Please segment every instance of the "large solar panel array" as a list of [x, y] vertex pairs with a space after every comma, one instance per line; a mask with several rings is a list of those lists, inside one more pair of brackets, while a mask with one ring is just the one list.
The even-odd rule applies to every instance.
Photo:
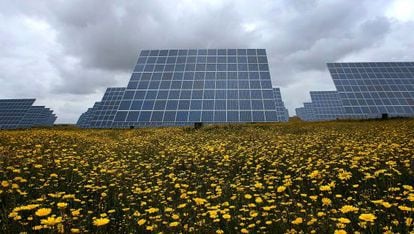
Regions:
[[34, 106], [30, 107], [21, 120], [19, 124], [21, 128], [29, 128], [35, 126], [49, 126], [53, 125], [53, 124], [56, 119], [56, 117], [50, 109], [43, 106]]
[[94, 106], [81, 115], [77, 122], [77, 126], [84, 128], [108, 128], [112, 127], [114, 117], [119, 107], [120, 102], [122, 99], [124, 94], [125, 88], [115, 87], [107, 88], [107, 89], [101, 101], [99, 102], [95, 102]]
[[82, 128], [85, 128], [89, 127], [90, 120], [92, 116], [92, 114], [93, 108], [88, 108], [88, 110], [86, 112], [82, 113], [77, 122], [76, 125]]
[[119, 107], [119, 105], [124, 95], [125, 88], [114, 87], [116, 88], [108, 88], [105, 93], [102, 99], [94, 108], [93, 113], [90, 120], [90, 127], [95, 128], [106, 128], [111, 127], [115, 116]]
[[305, 102], [304, 105], [304, 107], [300, 108], [296, 109], [297, 110], [299, 109], [299, 113], [298, 111], [296, 113], [299, 118], [305, 121], [314, 121], [316, 120], [315, 116], [315, 112], [313, 106], [314, 105], [310, 102]]
[[343, 110], [341, 102], [339, 95], [337, 91], [311, 91], [310, 94], [312, 102], [312, 106], [313, 110], [312, 109], [314, 119], [319, 121], [334, 120], [342, 118], [343, 114]]
[[307, 103], [304, 103], [304, 107], [296, 109], [296, 115], [300, 118], [305, 121], [323, 121], [334, 120], [338, 119], [343, 118], [343, 111], [342, 104], [337, 91], [311, 91], [310, 94], [311, 98], [311, 102]]
[[269, 122], [282, 121], [286, 120], [286, 113], [277, 109], [285, 109], [281, 100], [277, 103], [271, 81], [266, 53], [265, 49], [189, 49], [179, 50], [173, 49], [171, 50], [145, 50], [141, 52], [129, 83], [125, 90], [113, 121], [108, 120], [99, 125], [88, 125], [92, 127], [119, 127], [124, 128], [132, 126], [183, 125], [190, 125], [197, 122], [212, 123], [245, 122]]
[[52, 126], [56, 119], [56, 115], [54, 115], [52, 110], [43, 106], [32, 106], [36, 99], [0, 99], [0, 129], [30, 128], [36, 126]]
[[53, 112], [51, 109], [47, 108], [43, 108], [41, 112], [38, 117], [37, 121], [34, 122], [34, 126], [53, 126], [54, 122], [56, 121], [57, 117]]
[[285, 106], [281, 96], [281, 93], [280, 88], [273, 88], [274, 95], [276, 104], [276, 112], [277, 110], [278, 121], [285, 122], [289, 120], [289, 114], [287, 108], [285, 108]]
[[345, 118], [378, 118], [383, 114], [387, 114], [392, 117], [405, 117], [414, 116], [414, 62], [374, 62], [370, 63], [328, 63], [327, 65], [335, 85], [339, 93], [344, 110]]
[[296, 116], [302, 120], [307, 121], [306, 119], [308, 115], [307, 114], [307, 109], [306, 111], [305, 107], [298, 107], [300, 108], [295, 108], [295, 110]]

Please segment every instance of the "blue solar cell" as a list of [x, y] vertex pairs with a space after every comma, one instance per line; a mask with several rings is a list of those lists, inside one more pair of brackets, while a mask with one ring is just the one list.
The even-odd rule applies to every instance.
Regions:
[[149, 111], [141, 111], [139, 117], [138, 121], [141, 122], [148, 122], [150, 121], [151, 113], [153, 112]]

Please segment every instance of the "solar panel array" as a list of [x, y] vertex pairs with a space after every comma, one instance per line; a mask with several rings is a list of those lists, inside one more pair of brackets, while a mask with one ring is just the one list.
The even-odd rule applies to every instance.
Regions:
[[43, 106], [32, 106], [36, 99], [0, 99], [0, 129], [30, 128], [36, 126], [52, 126], [56, 119], [56, 115], [54, 115], [52, 110]]
[[295, 108], [295, 110], [296, 116], [302, 120], [307, 121], [306, 119], [307, 117], [307, 109], [306, 111], [305, 107], [298, 107], [300, 108]]
[[102, 99], [93, 109], [93, 113], [90, 120], [90, 127], [95, 128], [105, 128], [112, 127], [112, 124], [124, 94], [125, 88], [114, 87], [116, 88], [108, 88], [105, 93]]
[[273, 88], [274, 95], [276, 104], [276, 109], [278, 117], [278, 121], [285, 122], [289, 120], [289, 115], [288, 111], [285, 107], [284, 103], [282, 99], [280, 89], [278, 88]]
[[92, 114], [93, 108], [88, 108], [88, 110], [86, 112], [82, 113], [77, 122], [76, 125], [82, 128], [85, 128], [89, 127], [90, 120], [92, 116]]
[[323, 121], [334, 120], [339, 119], [343, 117], [343, 111], [342, 104], [337, 91], [311, 91], [310, 94], [311, 98], [311, 102], [304, 103], [304, 107], [298, 108], [296, 110], [296, 115], [300, 118], [305, 121]]
[[383, 114], [387, 114], [392, 117], [407, 117], [414, 116], [414, 62], [373, 62], [371, 63], [328, 63], [327, 65], [335, 85], [339, 93], [344, 110], [345, 118], [378, 118]]
[[341, 102], [339, 95], [337, 91], [311, 91], [310, 94], [312, 102], [312, 111], [314, 119], [319, 121], [334, 120], [339, 119], [337, 118], [342, 118], [343, 114], [343, 110]]
[[45, 108], [44, 106], [33, 106], [31, 107], [30, 107], [21, 120], [19, 124], [21, 128], [29, 128], [33, 126], [49, 126], [53, 125], [55, 119], [56, 119], [53, 113], [49, 108]]
[[311, 102], [305, 102], [304, 105], [303, 109], [300, 109], [299, 112], [296, 113], [298, 117], [305, 121], [316, 121], [313, 105]]
[[[277, 101], [272, 86], [266, 53], [265, 49], [187, 49], [173, 50], [145, 50], [141, 52], [128, 85], [124, 91], [122, 99], [119, 104], [113, 121], [109, 118], [96, 125], [90, 124], [89, 127], [118, 127], [123, 128], [133, 126], [141, 126], [190, 125], [196, 122], [213, 123], [244, 122], [266, 122], [285, 121], [286, 117], [285, 108], [282, 101]], [[107, 106], [101, 109], [106, 110]], [[109, 112], [113, 113], [114, 109]]]
[[53, 115], [53, 111], [48, 108], [43, 108], [38, 117], [37, 121], [34, 122], [34, 126], [53, 126], [54, 122], [56, 121], [57, 117], [54, 113]]

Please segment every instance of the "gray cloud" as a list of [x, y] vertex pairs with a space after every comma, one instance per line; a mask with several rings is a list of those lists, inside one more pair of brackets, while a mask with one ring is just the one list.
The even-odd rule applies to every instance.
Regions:
[[7, 89], [1, 97], [35, 96], [41, 102], [55, 109], [59, 117], [59, 122], [75, 122], [78, 116], [102, 96], [106, 86], [126, 86], [140, 49], [163, 48], [227, 48], [258, 47], [267, 49], [274, 85], [281, 87], [283, 97], [291, 113], [307, 98], [309, 90], [326, 90], [334, 88], [326, 69], [326, 62], [351, 60], [389, 60], [412, 59], [413, 55], [407, 53], [407, 49], [413, 47], [412, 21], [402, 22], [385, 15], [392, 2], [386, 0], [370, 1], [328, 0], [298, 0], [282, 1], [262, 0], [254, 2], [246, 1], [166, 1], [159, 0], [131, 1], [90, 0], [56, 1], [41, 0], [34, 2], [21, 0], [0, 2], [0, 44], [4, 49], [0, 55], [1, 85]]
[[291, 64], [301, 70], [309, 70], [314, 69], [321, 70], [325, 70], [325, 62], [336, 61], [345, 55], [365, 49], [375, 45], [383, 40], [388, 33], [390, 28], [390, 23], [387, 18], [381, 17], [366, 21], [347, 31], [346, 35], [334, 37], [323, 37], [318, 39], [309, 47], [291, 54], [286, 57], [287, 63]]

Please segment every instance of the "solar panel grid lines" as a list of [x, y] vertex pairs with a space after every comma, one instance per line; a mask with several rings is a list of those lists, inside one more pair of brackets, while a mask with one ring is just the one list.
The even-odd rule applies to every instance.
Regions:
[[112, 127], [112, 124], [116, 113], [119, 107], [119, 105], [124, 95], [125, 88], [121, 87], [112, 87], [107, 89], [101, 101], [94, 105], [92, 113], [89, 118], [90, 120], [90, 127], [99, 128], [108, 128]]
[[[43, 106], [32, 106], [36, 99], [0, 99], [0, 129], [9, 129], [26, 128], [30, 128], [36, 126], [47, 126], [52, 125], [57, 118], [50, 109]], [[51, 116], [55, 116], [53, 119]]]
[[392, 117], [410, 117], [414, 116], [414, 62], [374, 62], [372, 63], [328, 63], [327, 65], [342, 102], [345, 114], [344, 118], [378, 118], [383, 114], [387, 114]]
[[287, 109], [286, 108], [282, 99], [280, 88], [273, 87], [273, 92], [276, 104], [276, 108], [278, 119], [278, 121], [285, 122], [287, 122], [289, 119], [289, 114]]
[[[142, 100], [132, 103], [132, 99], [124, 99], [120, 106], [121, 110], [129, 111], [128, 114], [120, 112], [115, 122], [127, 122], [133, 120], [125, 125], [132, 124], [137, 121], [144, 124], [163, 125], [170, 123], [190, 124], [194, 122], [239, 122], [243, 118], [248, 121], [255, 117], [252, 108], [263, 112], [258, 117], [263, 119], [272, 117], [270, 113], [263, 113], [265, 105], [274, 105], [271, 96], [271, 84], [265, 51], [249, 50], [178, 50], [178, 52], [152, 51], [146, 52], [144, 51], [140, 54], [149, 56], [139, 58], [133, 75], [124, 95], [133, 96], [127, 92], [135, 90], [135, 96]], [[248, 111], [241, 106], [240, 95], [245, 95], [244, 105], [249, 107]], [[268, 88], [268, 99], [264, 100], [262, 90]], [[263, 62], [267, 65], [262, 67], [259, 62]], [[252, 85], [257, 89], [251, 92]], [[257, 99], [249, 102], [252, 96]], [[239, 77], [246, 78], [239, 82]], [[238, 54], [245, 55], [237, 58]], [[249, 61], [255, 63], [250, 66]], [[243, 114], [240, 110], [246, 110]], [[243, 72], [237, 70], [239, 67]]]
[[143, 50], [140, 54], [130, 80], [125, 90], [112, 125], [106, 124], [107, 127], [115, 127], [124, 128], [132, 126], [190, 125], [196, 122], [215, 123], [238, 122], [270, 122], [279, 121], [285, 118], [278, 115], [272, 87], [265, 49], [169, 49], [167, 50]]
[[1, 99], [0, 102], [0, 128], [3, 129], [11, 129], [19, 127], [19, 123], [23, 117], [24, 115], [35, 101], [35, 99]]
[[32, 126], [38, 121], [41, 116], [43, 109], [45, 109], [45, 107], [43, 106], [33, 106], [28, 109], [23, 117], [19, 122], [19, 124], [21, 127], [28, 128]]
[[297, 107], [299, 108], [295, 108], [295, 112], [297, 117], [300, 118], [300, 119], [305, 121], [307, 115], [306, 112], [305, 107]]
[[88, 110], [86, 112], [82, 113], [78, 120], [76, 124], [78, 127], [85, 128], [90, 127], [90, 125], [89, 124], [91, 119], [93, 108], [88, 108]]
[[57, 118], [55, 114], [53, 114], [53, 111], [48, 108], [44, 108], [46, 107], [42, 108], [36, 120], [33, 125], [34, 126], [53, 126], [54, 123]]
[[314, 121], [316, 120], [315, 113], [313, 105], [313, 103], [309, 102], [305, 102], [303, 107], [295, 109], [296, 113], [297, 116], [304, 121]]
[[311, 91], [310, 94], [312, 102], [312, 108], [313, 115], [315, 120], [322, 121], [335, 120], [343, 117], [343, 111], [342, 104], [340, 100], [339, 95], [337, 91]]

